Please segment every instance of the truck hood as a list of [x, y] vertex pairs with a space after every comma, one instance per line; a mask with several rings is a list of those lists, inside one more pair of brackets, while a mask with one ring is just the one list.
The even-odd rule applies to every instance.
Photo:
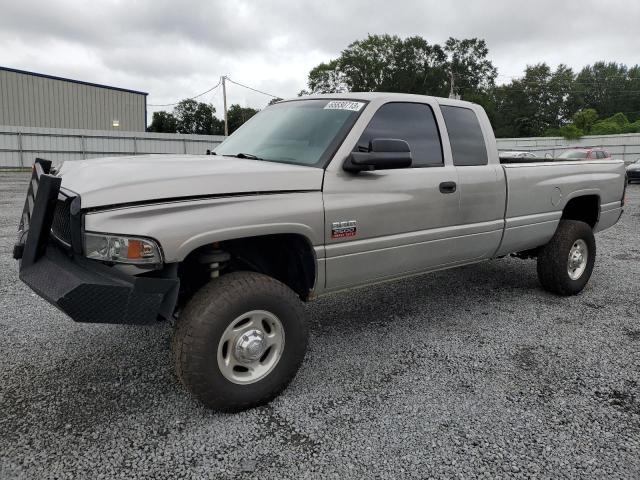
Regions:
[[167, 199], [237, 194], [245, 194], [321, 190], [324, 170], [319, 168], [222, 156], [168, 155], [146, 155], [142, 156], [113, 157], [78, 161], [65, 161], [58, 173], [62, 178], [62, 187], [80, 195], [82, 208], [161, 201]]

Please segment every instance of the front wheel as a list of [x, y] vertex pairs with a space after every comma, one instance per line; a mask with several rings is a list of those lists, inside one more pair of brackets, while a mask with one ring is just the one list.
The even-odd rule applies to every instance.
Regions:
[[301, 300], [287, 286], [268, 276], [252, 272], [238, 272], [225, 275], [205, 286], [194, 295], [179, 319], [173, 342], [174, 357], [178, 378], [197, 398], [210, 408], [223, 411], [238, 411], [266, 403], [279, 394], [289, 383], [297, 371], [305, 355], [308, 336], [306, 316]]
[[572, 220], [561, 220], [554, 235], [548, 244], [544, 246], [538, 256], [537, 263], [537, 269], [538, 277], [543, 287], [550, 292], [562, 295], [574, 295], [582, 291], [591, 276], [595, 261], [596, 251], [595, 238], [591, 227], [584, 222]]

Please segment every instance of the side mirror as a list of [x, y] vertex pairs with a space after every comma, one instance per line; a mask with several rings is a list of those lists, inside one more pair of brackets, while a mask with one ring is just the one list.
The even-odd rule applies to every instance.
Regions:
[[369, 144], [369, 151], [365, 152], [352, 152], [343, 164], [343, 170], [356, 173], [362, 171], [368, 171], [390, 169], [409, 168], [412, 164], [412, 157], [409, 145], [406, 141], [398, 139], [372, 139]]

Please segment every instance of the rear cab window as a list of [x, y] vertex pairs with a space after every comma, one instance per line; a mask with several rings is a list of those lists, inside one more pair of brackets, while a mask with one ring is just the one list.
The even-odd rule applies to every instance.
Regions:
[[406, 141], [409, 145], [412, 156], [412, 167], [432, 167], [444, 165], [440, 134], [433, 111], [429, 105], [420, 103], [398, 102], [391, 102], [383, 105], [377, 110], [358, 141], [355, 149], [359, 151], [368, 151], [370, 140], [377, 139], [398, 139]]
[[487, 151], [483, 133], [477, 117], [474, 111], [468, 108], [455, 106], [441, 105], [441, 109], [445, 122], [449, 137], [454, 165], [459, 166], [467, 166], [488, 165], [488, 160]]

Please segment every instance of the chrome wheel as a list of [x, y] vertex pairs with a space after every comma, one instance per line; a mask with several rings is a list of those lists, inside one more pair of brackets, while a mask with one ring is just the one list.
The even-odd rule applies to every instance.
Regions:
[[580, 278], [586, 269], [588, 258], [588, 248], [586, 242], [581, 239], [577, 239], [574, 243], [570, 250], [567, 267], [567, 271], [569, 276], [572, 280], [576, 280]]
[[284, 348], [285, 336], [282, 324], [278, 317], [268, 311], [256, 310], [245, 313], [233, 320], [221, 336], [218, 347], [217, 358], [219, 368], [224, 377], [235, 384], [249, 384], [259, 381], [270, 373], [280, 360]]

